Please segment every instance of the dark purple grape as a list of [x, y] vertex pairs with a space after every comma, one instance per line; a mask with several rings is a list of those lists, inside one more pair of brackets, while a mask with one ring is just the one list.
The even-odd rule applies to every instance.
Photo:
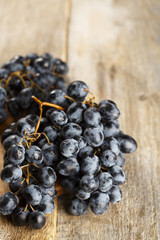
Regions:
[[38, 230], [36, 229], [40, 229], [45, 225], [46, 219], [46, 218], [43, 212], [39, 211], [35, 211], [30, 213], [28, 218], [28, 222], [31, 228], [35, 229]]
[[77, 198], [73, 198], [71, 201], [69, 208], [69, 210], [68, 208], [70, 214], [77, 216], [83, 215], [87, 210], [88, 208], [88, 202], [83, 200], [81, 200]]
[[94, 192], [91, 196], [90, 201], [90, 207], [93, 212], [98, 215], [104, 214], [104, 213], [107, 209], [109, 205], [109, 195], [107, 193], [103, 193], [99, 191]]
[[84, 101], [84, 100], [88, 93], [88, 87], [86, 83], [81, 81], [75, 81], [71, 83], [70, 83], [67, 89], [67, 93], [70, 97], [74, 98], [75, 101], [80, 102]]
[[0, 198], [0, 214], [4, 215], [8, 215], [12, 213], [13, 211], [17, 206], [19, 202], [18, 198], [14, 193], [10, 192], [7, 192], [3, 194]]

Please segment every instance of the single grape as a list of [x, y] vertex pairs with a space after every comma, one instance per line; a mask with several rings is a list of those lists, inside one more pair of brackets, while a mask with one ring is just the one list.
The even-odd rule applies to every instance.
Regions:
[[99, 105], [98, 109], [101, 115], [102, 119], [102, 121], [111, 121], [116, 119], [120, 116], [120, 112], [115, 103], [109, 100], [104, 100], [100, 102]]
[[8, 215], [12, 213], [13, 211], [17, 206], [19, 202], [18, 198], [14, 193], [10, 192], [7, 192], [3, 194], [0, 198], [0, 214], [4, 215]]
[[48, 166], [40, 168], [38, 168], [38, 170], [36, 172], [35, 176], [41, 185], [47, 188], [51, 187], [52, 186], [53, 186], [56, 181], [57, 178], [56, 175], [55, 171], [50, 167]]
[[98, 128], [94, 127], [90, 128], [86, 128], [83, 135], [85, 138], [88, 144], [93, 147], [98, 147], [102, 145], [100, 144], [102, 144], [104, 140], [104, 136], [102, 131]]
[[113, 179], [113, 183], [114, 185], [118, 185], [123, 184], [126, 180], [126, 176], [122, 168], [118, 166], [114, 166], [110, 168], [109, 167], [108, 172], [112, 175]]
[[57, 167], [58, 169], [58, 171], [61, 175], [66, 176], [71, 176], [75, 175], [79, 172], [80, 168], [80, 167], [76, 158], [64, 158], [66, 159], [62, 159], [59, 163]]
[[42, 195], [40, 190], [38, 186], [33, 184], [32, 184], [28, 186], [23, 190], [23, 195], [26, 201], [33, 206], [37, 205], [41, 202], [42, 198]]
[[52, 124], [56, 126], [61, 126], [65, 125], [68, 121], [68, 120], [67, 116], [65, 112], [61, 110], [56, 110], [52, 111], [52, 112], [49, 118]]
[[79, 151], [78, 142], [74, 139], [66, 139], [62, 141], [60, 145], [60, 151], [62, 155], [66, 157], [70, 157], [75, 156], [78, 152]]
[[70, 83], [67, 89], [67, 93], [70, 97], [74, 98], [75, 101], [80, 102], [84, 101], [84, 100], [88, 93], [88, 87], [86, 83], [81, 81], [75, 81], [71, 83]]
[[35, 229], [38, 230], [36, 229], [40, 229], [45, 225], [46, 219], [46, 218], [43, 212], [39, 211], [35, 211], [30, 213], [28, 218], [28, 222], [31, 228]]
[[33, 145], [28, 149], [26, 149], [26, 156], [25, 154], [26, 160], [30, 163], [31, 163], [39, 165], [43, 162], [43, 155], [42, 151], [38, 146], [34, 145]]
[[74, 138], [80, 136], [82, 133], [82, 128], [80, 127], [81, 126], [75, 123], [67, 123], [67, 124], [63, 126], [60, 133], [61, 133], [62, 138], [66, 139], [69, 138]]
[[68, 210], [70, 214], [77, 216], [83, 215], [87, 210], [88, 208], [88, 202], [83, 200], [81, 200], [77, 198], [73, 198], [71, 201], [70, 205]]
[[120, 145], [120, 150], [124, 153], [131, 153], [135, 151], [137, 147], [137, 143], [136, 142], [131, 136], [124, 134], [120, 134], [117, 139]]
[[25, 157], [25, 147], [24, 149], [23, 145], [14, 144], [10, 146], [7, 152], [8, 161], [14, 164], [19, 165], [24, 161]]
[[95, 191], [92, 195], [90, 199], [90, 207], [93, 212], [98, 215], [104, 214], [104, 213], [107, 209], [109, 205], [109, 195], [107, 193], [103, 193], [99, 191]]
[[42, 150], [43, 155], [44, 159], [43, 161], [45, 165], [52, 166], [56, 164], [57, 164], [57, 163], [59, 159], [59, 154], [58, 149], [56, 144], [53, 143], [49, 144], [47, 143], [43, 145]]
[[28, 221], [29, 212], [28, 210], [24, 211], [24, 208], [20, 207], [18, 208], [16, 208], [12, 214], [12, 223], [17, 226], [23, 226], [27, 225]]
[[99, 185], [99, 181], [97, 177], [95, 177], [92, 175], [85, 175], [81, 178], [80, 182], [80, 186], [82, 190], [88, 193], [92, 193], [93, 192], [97, 189]]
[[103, 166], [103, 167], [107, 167], [105, 168], [110, 167], [111, 167], [115, 165], [116, 163], [116, 155], [110, 150], [106, 150], [102, 152], [101, 151], [100, 159]]
[[81, 168], [81, 172], [86, 175], [93, 175], [99, 172], [100, 168], [100, 163], [99, 158], [95, 155], [91, 156], [89, 156], [81, 160], [81, 165], [80, 163]]
[[11, 183], [15, 182], [20, 178], [22, 177], [22, 171], [20, 167], [16, 165], [10, 164], [8, 164], [8, 165], [4, 167], [1, 173], [1, 177], [2, 181], [6, 182], [7, 183]]
[[108, 192], [112, 186], [113, 184], [113, 179], [111, 175], [107, 172], [102, 172], [98, 174], [99, 185], [98, 190], [100, 190], [102, 192]]
[[120, 202], [122, 198], [122, 194], [121, 189], [117, 186], [113, 185], [109, 192], [109, 194], [110, 202], [115, 203], [113, 204]]
[[96, 108], [91, 107], [87, 109], [84, 113], [84, 119], [87, 124], [94, 127], [98, 125], [99, 124], [101, 120], [101, 116], [99, 112]]
[[88, 109], [87, 108], [85, 104], [79, 102], [75, 102], [73, 103], [68, 107], [67, 111], [67, 115], [68, 117], [70, 122], [79, 123], [81, 123], [83, 120], [83, 116], [84, 110]]

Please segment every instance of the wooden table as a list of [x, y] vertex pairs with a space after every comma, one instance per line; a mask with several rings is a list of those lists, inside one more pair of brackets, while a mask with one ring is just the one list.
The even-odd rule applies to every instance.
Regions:
[[[35, 52], [39, 53], [50, 52], [54, 56], [67, 60], [70, 68], [69, 81], [78, 80], [84, 80], [90, 86], [90, 90], [95, 93], [98, 101], [105, 98], [114, 100], [121, 111], [120, 121], [122, 130], [135, 138], [138, 143], [137, 152], [126, 157], [125, 171], [127, 175], [127, 183], [122, 187], [123, 195], [123, 200], [117, 205], [110, 204], [108, 211], [103, 216], [97, 216], [89, 211], [84, 216], [76, 217], [68, 215], [65, 210], [66, 197], [58, 198], [58, 213], [57, 230], [54, 226], [56, 219], [54, 213], [47, 218], [48, 225], [40, 231], [35, 231], [28, 228], [15, 228], [4, 218], [0, 216], [0, 240], [53, 240], [56, 229], [56, 240], [160, 240], [160, 234], [160, 120], [160, 4], [159, 0], [63, 0], [22, 0], [0, 0], [0, 63], [7, 61], [14, 55]], [[0, 181], [0, 194], [6, 190], [8, 186]], [[3, 151], [1, 145], [1, 170]]]

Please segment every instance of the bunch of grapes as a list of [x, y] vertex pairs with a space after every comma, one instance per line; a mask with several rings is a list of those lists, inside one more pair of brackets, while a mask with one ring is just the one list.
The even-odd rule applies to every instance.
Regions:
[[0, 213], [6, 215], [11, 214], [13, 223], [17, 225], [24, 225], [29, 224], [33, 229], [38, 229], [44, 226], [45, 222], [45, 214], [51, 213], [55, 207], [56, 190], [54, 185], [57, 179], [65, 192], [71, 196], [71, 200], [68, 209], [71, 214], [79, 216], [85, 213], [89, 207], [95, 214], [100, 215], [106, 211], [110, 202], [114, 204], [119, 202], [123, 196], [119, 186], [125, 182], [126, 176], [122, 168], [125, 163], [124, 153], [131, 153], [135, 151], [137, 147], [136, 140], [120, 131], [120, 125], [118, 121], [120, 114], [119, 110], [114, 102], [109, 100], [102, 100], [98, 105], [95, 101], [95, 96], [90, 92], [86, 83], [81, 81], [74, 81], [68, 85], [67, 89], [55, 89], [50, 92], [46, 102], [41, 101], [34, 97], [31, 98], [39, 105], [40, 115], [30, 114], [25, 117], [18, 120], [17, 123], [13, 123], [2, 133], [2, 142], [5, 150], [4, 161], [4, 167], [1, 173], [2, 180], [8, 183], [10, 188], [11, 192], [6, 193], [0, 197]]
[[20, 56], [15, 56], [8, 62], [2, 65], [0, 69], [0, 124], [4, 123], [7, 117], [5, 109], [5, 105], [7, 106], [8, 110], [13, 117], [18, 117], [22, 116], [25, 111], [29, 109], [29, 113], [34, 113], [36, 107], [34, 102], [31, 97], [33, 95], [44, 101], [47, 97], [50, 91], [55, 88], [60, 89], [65, 89], [65, 75], [68, 71], [68, 65], [60, 59], [56, 58], [55, 59], [48, 53], [44, 53], [41, 57], [36, 54], [29, 54], [24, 57]]

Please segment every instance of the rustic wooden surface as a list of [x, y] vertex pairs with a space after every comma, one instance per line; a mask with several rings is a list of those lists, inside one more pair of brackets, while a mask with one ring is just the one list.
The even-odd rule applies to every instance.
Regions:
[[[58, 216], [56, 240], [156, 240], [160, 240], [160, 131], [160, 27], [160, 0], [154, 0], [80, 0], [29, 0], [25, 1], [17, 0], [0, 0], [0, 60], [1, 64], [17, 54], [26, 54], [32, 52], [42, 53], [47, 51], [56, 56], [67, 59], [70, 68], [69, 81], [78, 80], [83, 80], [87, 82], [91, 91], [95, 93], [98, 101], [104, 98], [111, 99], [116, 102], [122, 113], [120, 119], [121, 129], [135, 138], [138, 143], [138, 149], [134, 154], [126, 156], [126, 162], [125, 171], [128, 177], [126, 184], [122, 187], [123, 199], [120, 204], [110, 206], [107, 212], [101, 216], [97, 216], [89, 211], [86, 215], [79, 217], [74, 217], [67, 214], [64, 205], [69, 200], [65, 197], [58, 198]], [[54, 239], [54, 229], [52, 224], [55, 220], [54, 213], [48, 218], [48, 225], [41, 231], [31, 231], [26, 228], [15, 228], [4, 218], [0, 217], [0, 240]], [[8, 188], [0, 181], [0, 194]], [[3, 151], [1, 146], [1, 169]]]

